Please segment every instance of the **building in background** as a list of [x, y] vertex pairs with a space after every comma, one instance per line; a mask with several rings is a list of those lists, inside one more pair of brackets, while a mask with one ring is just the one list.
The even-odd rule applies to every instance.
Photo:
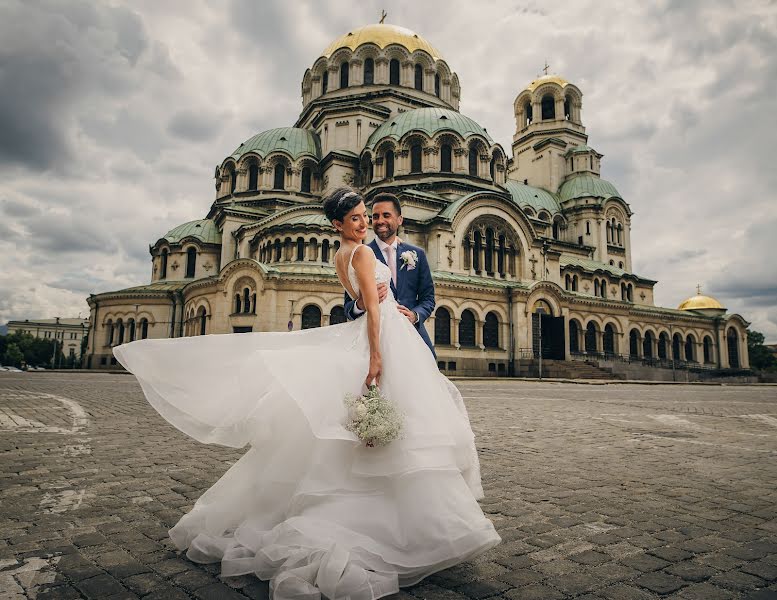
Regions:
[[90, 323], [89, 319], [73, 318], [55, 318], [53, 319], [45, 319], [17, 321], [9, 321], [7, 325], [7, 331], [9, 335], [19, 332], [27, 333], [37, 338], [57, 341], [61, 348], [61, 352], [65, 360], [78, 361], [82, 358], [82, 343], [89, 331]]
[[283, 331], [343, 322], [342, 290], [332, 264], [339, 242], [320, 205], [326, 191], [345, 184], [360, 188], [368, 199], [383, 191], [399, 196], [405, 221], [399, 236], [426, 250], [436, 286], [437, 309], [424, 324], [435, 344], [440, 370], [452, 375], [511, 374], [521, 358], [621, 360], [651, 367], [689, 365], [704, 369], [747, 369], [746, 321], [706, 295], [690, 298], [677, 309], [654, 306], [654, 280], [633, 272], [631, 243], [632, 209], [614, 185], [600, 176], [604, 156], [588, 145], [581, 89], [561, 77], [545, 74], [519, 89], [512, 107], [516, 125], [510, 149], [502, 148], [479, 123], [459, 112], [462, 89], [456, 72], [432, 45], [414, 32], [390, 24], [376, 24], [353, 30], [330, 44], [301, 77], [302, 110], [294, 126], [263, 131], [245, 140], [214, 169], [216, 196], [204, 218], [177, 226], [150, 245], [150, 283], [89, 296], [91, 329], [86, 365], [99, 369], [115, 364], [111, 347], [131, 340], [252, 331]]

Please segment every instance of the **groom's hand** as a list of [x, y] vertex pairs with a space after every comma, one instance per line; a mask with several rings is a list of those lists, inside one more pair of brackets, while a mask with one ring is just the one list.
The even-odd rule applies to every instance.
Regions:
[[398, 305], [398, 310], [409, 319], [410, 323], [414, 325], [418, 319], [418, 315], [413, 311], [407, 308], [402, 305]]
[[[383, 302], [387, 296], [388, 292], [388, 285], [385, 283], [377, 283], [378, 301], [379, 303]], [[356, 301], [356, 305], [359, 310], [363, 311], [365, 310], [362, 297], [360, 296]]]

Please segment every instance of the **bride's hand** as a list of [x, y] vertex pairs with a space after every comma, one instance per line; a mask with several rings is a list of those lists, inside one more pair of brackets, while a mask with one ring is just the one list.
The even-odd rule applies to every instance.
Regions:
[[365, 381], [365, 385], [368, 389], [373, 382], [379, 386], [382, 374], [382, 360], [380, 354], [375, 354], [370, 356], [369, 370]]

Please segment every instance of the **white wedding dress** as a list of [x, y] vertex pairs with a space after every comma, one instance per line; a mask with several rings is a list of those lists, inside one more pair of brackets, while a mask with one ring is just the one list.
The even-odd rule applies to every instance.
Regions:
[[[314, 598], [369, 600], [388, 595], [433, 573], [470, 558], [500, 543], [500, 538], [475, 501], [483, 495], [474, 438], [460, 393], [438, 370], [434, 358], [390, 294], [381, 305], [382, 390], [404, 413], [403, 436], [384, 447], [368, 448], [346, 429], [345, 394], [359, 394], [370, 362], [366, 319], [296, 332], [269, 332], [136, 341], [113, 349], [118, 361], [136, 376], [150, 404], [173, 425], [200, 442], [240, 447], [250, 443], [250, 450], [198, 499], [193, 509], [170, 530], [171, 540], [195, 562], [221, 562], [222, 576], [253, 574], [269, 582], [275, 600]], [[388, 282], [391, 274], [387, 266], [376, 260], [376, 281]], [[348, 272], [351, 285], [359, 293], [354, 268], [349, 262]]]

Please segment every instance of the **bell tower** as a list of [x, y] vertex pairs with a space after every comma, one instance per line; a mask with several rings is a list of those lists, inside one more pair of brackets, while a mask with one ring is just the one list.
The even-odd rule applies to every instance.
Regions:
[[512, 145], [513, 159], [507, 178], [556, 193], [569, 171], [569, 150], [585, 145], [588, 139], [581, 119], [582, 107], [582, 93], [577, 87], [559, 76], [545, 74], [531, 82], [516, 98], [514, 105], [516, 128]]

